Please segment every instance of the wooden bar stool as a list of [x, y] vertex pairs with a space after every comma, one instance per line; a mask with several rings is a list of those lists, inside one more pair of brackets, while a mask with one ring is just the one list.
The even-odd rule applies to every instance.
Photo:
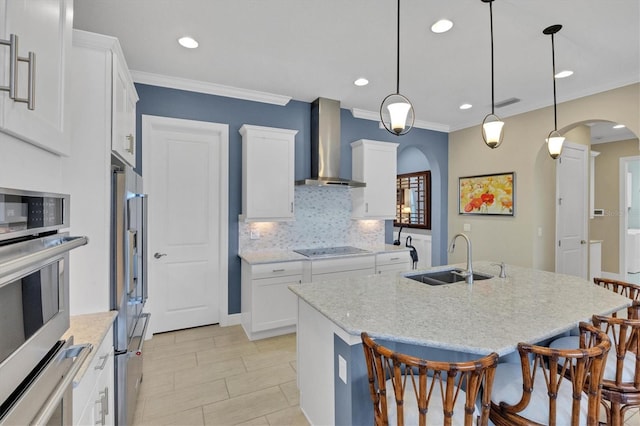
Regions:
[[[363, 332], [361, 335], [369, 380], [369, 386], [374, 412], [374, 423], [379, 426], [392, 424], [403, 425], [450, 425], [455, 424], [468, 426], [475, 425], [488, 425], [491, 389], [498, 358], [497, 353], [492, 353], [475, 361], [450, 363], [427, 360], [396, 352], [378, 344]], [[481, 406], [477, 407], [476, 403], [482, 391]]]
[[[594, 277], [593, 280], [595, 284], [615, 292], [628, 298], [635, 301], [640, 301], [640, 286], [630, 283], [612, 279]], [[627, 318], [638, 318], [638, 305], [635, 307], [629, 307]], [[616, 312], [611, 315], [616, 318]]]
[[[607, 424], [617, 426], [624, 424], [625, 415], [629, 409], [640, 407], [640, 338], [640, 319], [625, 319], [593, 315], [593, 325], [600, 328], [609, 335], [612, 342], [612, 347], [608, 357], [603, 378], [602, 401], [607, 410]], [[635, 305], [640, 305], [640, 302], [634, 302]]]
[[520, 365], [504, 363], [497, 365], [491, 401], [490, 419], [498, 426], [527, 425], [538, 424], [556, 426], [598, 425], [602, 379], [606, 357], [611, 344], [605, 332], [588, 323], [580, 323], [579, 349], [557, 349], [521, 343], [518, 345], [521, 361]]

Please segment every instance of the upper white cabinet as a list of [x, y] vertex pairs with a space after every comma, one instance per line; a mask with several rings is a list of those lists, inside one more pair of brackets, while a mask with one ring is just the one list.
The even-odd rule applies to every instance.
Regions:
[[[4, 41], [0, 46], [0, 86], [8, 87], [13, 86], [12, 94], [8, 91], [0, 91], [0, 130], [28, 142], [55, 153], [68, 155], [70, 151], [69, 133], [68, 128], [69, 118], [65, 113], [66, 69], [71, 47], [73, 8], [73, 0], [0, 0], [0, 38]], [[17, 61], [17, 66], [12, 73], [10, 65], [12, 55]]]
[[396, 214], [397, 144], [362, 139], [352, 143], [352, 179], [366, 183], [366, 187], [352, 189], [352, 218], [357, 219], [394, 219]]
[[242, 136], [242, 168], [243, 172], [242, 189], [242, 211], [241, 220], [255, 222], [284, 221], [294, 219], [294, 178], [295, 160], [294, 155], [296, 130], [281, 129], [248, 125], [243, 125], [239, 131]]
[[138, 100], [138, 96], [122, 53], [118, 48], [118, 52], [113, 57], [113, 74], [112, 132], [112, 149], [122, 160], [135, 167], [136, 149], [136, 104]]
[[115, 83], [120, 77], [115, 76], [121, 72], [118, 64], [123, 64], [118, 39], [83, 31], [73, 30], [73, 45], [69, 66], [68, 111], [74, 118], [71, 128], [71, 156], [62, 159], [62, 175], [64, 183], [72, 198], [72, 224], [69, 232], [79, 235], [87, 235], [92, 242], [85, 249], [71, 253], [70, 292], [71, 314], [77, 314], [109, 310], [109, 275], [111, 183], [111, 165], [114, 130], [119, 117], [114, 116], [114, 104], [119, 95]]

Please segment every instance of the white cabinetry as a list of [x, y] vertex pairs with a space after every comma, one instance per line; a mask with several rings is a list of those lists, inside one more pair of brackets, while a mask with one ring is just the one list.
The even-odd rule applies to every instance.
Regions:
[[590, 243], [589, 261], [590, 277], [590, 281], [597, 277], [599, 278], [602, 277], [602, 268], [601, 264], [602, 250], [602, 240], [591, 240]]
[[95, 354], [80, 382], [73, 388], [73, 425], [114, 425], [114, 357], [112, 328], [111, 328], [98, 348], [94, 348]]
[[338, 279], [375, 274], [375, 255], [369, 255], [340, 257], [324, 259], [314, 259], [311, 263], [311, 282], [315, 282], [327, 280]]
[[412, 261], [408, 250], [406, 251], [402, 251], [379, 253], [376, 254], [376, 274], [394, 275], [399, 272], [405, 272], [411, 270]]
[[118, 119], [114, 116], [115, 88], [116, 74], [120, 74], [119, 66], [124, 64], [118, 40], [112, 37], [74, 30], [71, 57], [69, 64], [69, 100], [67, 110], [73, 117], [71, 144], [72, 156], [62, 159], [63, 181], [72, 198], [72, 219], [71, 233], [88, 236], [91, 242], [85, 249], [71, 252], [70, 291], [71, 311], [73, 315], [109, 310], [109, 282], [111, 181], [112, 130]]
[[242, 137], [242, 168], [243, 172], [242, 189], [242, 214], [239, 219], [246, 221], [279, 221], [292, 220], [294, 216], [294, 173], [295, 161], [294, 157], [295, 137], [297, 131], [248, 125], [243, 125], [240, 130]]
[[297, 297], [288, 289], [289, 285], [302, 283], [303, 277], [303, 261], [283, 262], [252, 265], [242, 260], [241, 299], [242, 325], [249, 339], [254, 340], [294, 332], [296, 328], [297, 318]]
[[352, 180], [366, 182], [366, 187], [352, 189], [352, 218], [357, 219], [394, 219], [396, 214], [396, 202], [397, 148], [398, 144], [368, 140], [363, 139], [352, 143]]
[[112, 149], [120, 158], [131, 166], [135, 167], [136, 163], [136, 104], [138, 100], [138, 96], [119, 45], [115, 43], [114, 48], [112, 71], [113, 80], [112, 85]]
[[[71, 38], [73, 11], [73, 0], [0, 0], [0, 38], [8, 42], [14, 39], [14, 46], [0, 45], [0, 86], [10, 86], [10, 80], [17, 82], [14, 98], [26, 100], [31, 96], [31, 104], [11, 99], [9, 91], [0, 91], [0, 130], [16, 137], [58, 154], [68, 155], [70, 151], [69, 143], [68, 118], [65, 108], [65, 100], [67, 63], [71, 47]], [[16, 72], [11, 76], [10, 65], [11, 50], [19, 58]], [[29, 91], [30, 79], [33, 83]]]

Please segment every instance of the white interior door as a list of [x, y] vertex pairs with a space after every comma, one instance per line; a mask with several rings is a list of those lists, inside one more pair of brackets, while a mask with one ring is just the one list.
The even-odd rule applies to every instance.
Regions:
[[557, 198], [556, 231], [557, 240], [556, 247], [556, 272], [588, 278], [588, 226], [587, 219], [588, 207], [587, 184], [588, 148], [584, 145], [574, 144], [566, 142], [562, 154], [558, 161], [556, 177]]
[[148, 234], [149, 304], [153, 333], [216, 323], [227, 313], [228, 209], [228, 125], [152, 116], [143, 116], [143, 154], [146, 161], [143, 165], [145, 190], [149, 195]]

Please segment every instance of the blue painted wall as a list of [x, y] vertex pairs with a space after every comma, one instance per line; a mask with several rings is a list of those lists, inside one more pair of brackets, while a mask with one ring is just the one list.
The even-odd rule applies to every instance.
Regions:
[[[280, 106], [141, 84], [135, 84], [140, 99], [137, 105], [137, 149], [136, 170], [142, 174], [141, 115], [151, 115], [229, 124], [229, 295], [228, 314], [240, 313], [240, 260], [237, 256], [238, 248], [238, 216], [241, 212], [241, 137], [238, 131], [243, 124], [248, 124], [298, 130], [295, 140], [295, 175], [296, 181], [310, 176], [310, 103], [291, 101], [285, 106]], [[410, 146], [421, 150], [428, 160], [432, 170], [433, 200], [433, 221], [432, 225], [433, 265], [439, 265], [446, 261], [447, 217], [448, 135], [445, 133], [415, 128], [405, 136], [397, 137], [379, 128], [378, 122], [353, 118], [351, 112], [343, 109], [341, 113], [341, 177], [351, 178], [351, 143], [361, 138], [400, 143], [399, 151]], [[390, 243], [393, 239], [392, 220], [386, 223], [386, 240]]]

